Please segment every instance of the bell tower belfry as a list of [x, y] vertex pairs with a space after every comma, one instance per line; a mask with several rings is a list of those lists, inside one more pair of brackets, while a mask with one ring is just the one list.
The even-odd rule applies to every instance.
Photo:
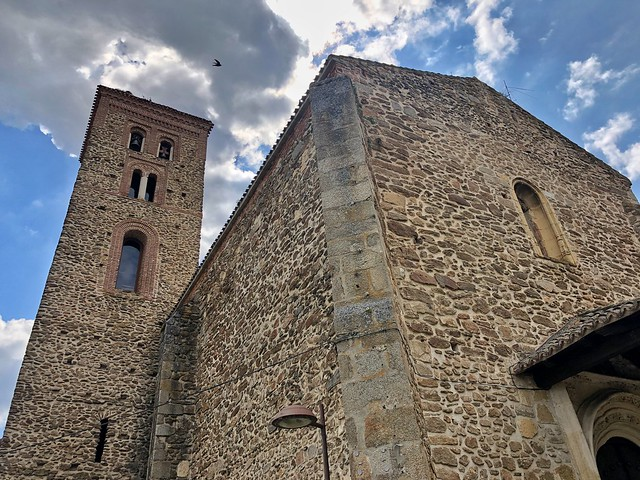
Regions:
[[212, 122], [136, 97], [130, 93], [101, 86], [97, 90], [80, 158], [81, 164], [58, 245], [21, 370], [0, 449], [0, 478], [93, 478], [144, 479], [156, 381], [158, 350], [162, 323], [182, 293], [197, 266], [202, 212], [206, 145]]

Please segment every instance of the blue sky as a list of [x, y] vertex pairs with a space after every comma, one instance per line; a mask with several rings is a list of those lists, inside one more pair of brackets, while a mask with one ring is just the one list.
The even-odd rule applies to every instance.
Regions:
[[[128, 2], [114, 2], [107, 13], [98, 2], [63, 0], [54, 3], [4, 0], [0, 26], [0, 146], [0, 264], [3, 276], [0, 285], [0, 428], [2, 432], [15, 379], [60, 231], [77, 169], [79, 152], [96, 85], [102, 83], [212, 120], [216, 125], [209, 140], [202, 245], [203, 253], [211, 244], [327, 54], [335, 52], [423, 70], [480, 78], [557, 130], [640, 184], [640, 28], [640, 1], [556, 0], [552, 1], [470, 0], [451, 1], [423, 0], [326, 0], [320, 3], [297, 0], [242, 1], [194, 0], [187, 2], [138, 0], [134, 16]], [[220, 59], [223, 67], [210, 67], [213, 57]]]

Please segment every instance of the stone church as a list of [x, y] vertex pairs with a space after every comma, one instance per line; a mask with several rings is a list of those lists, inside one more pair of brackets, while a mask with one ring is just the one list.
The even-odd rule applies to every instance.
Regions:
[[[0, 452], [0, 479], [323, 479], [495, 479], [520, 480], [640, 479], [640, 211], [629, 180], [477, 79], [440, 75], [339, 56], [330, 56], [202, 263], [198, 265], [206, 142], [212, 123], [121, 91], [98, 87], [80, 158], [81, 166], [17, 386]], [[319, 428], [274, 429], [271, 419], [289, 404], [309, 408], [317, 418], [304, 422]], [[326, 432], [329, 471], [323, 473]]]

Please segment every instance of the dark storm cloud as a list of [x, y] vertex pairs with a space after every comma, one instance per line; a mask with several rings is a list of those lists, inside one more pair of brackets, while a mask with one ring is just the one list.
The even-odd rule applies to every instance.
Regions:
[[[286, 85], [298, 58], [306, 53], [306, 47], [284, 20], [274, 14], [262, 0], [130, 1], [63, 1], [50, 2], [10, 0], [4, 2], [0, 19], [0, 57], [4, 61], [0, 73], [0, 122], [14, 126], [41, 125], [51, 132], [54, 142], [69, 153], [78, 153], [83, 137], [92, 98], [98, 83], [128, 90], [135, 94], [214, 121], [216, 131], [209, 143], [208, 167], [228, 162], [258, 140], [239, 137], [234, 131], [272, 132], [272, 138], [260, 138], [259, 142], [271, 144], [292, 110], [291, 100], [274, 92]], [[228, 205], [236, 202], [250, 175], [227, 170], [227, 174], [209, 174], [206, 181], [207, 197], [205, 229], [209, 231], [222, 225], [228, 214]], [[221, 60], [222, 67], [212, 68], [213, 57]]]

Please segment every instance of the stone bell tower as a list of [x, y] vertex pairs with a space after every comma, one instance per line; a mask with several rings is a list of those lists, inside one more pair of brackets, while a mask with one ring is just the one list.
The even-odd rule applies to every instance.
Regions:
[[21, 370], [0, 451], [0, 478], [91, 478], [136, 479], [144, 477], [148, 453], [161, 324], [182, 293], [197, 266], [202, 212], [206, 142], [213, 123], [134, 96], [130, 93], [99, 86], [97, 91], [80, 159], [81, 164], [67, 214]]

